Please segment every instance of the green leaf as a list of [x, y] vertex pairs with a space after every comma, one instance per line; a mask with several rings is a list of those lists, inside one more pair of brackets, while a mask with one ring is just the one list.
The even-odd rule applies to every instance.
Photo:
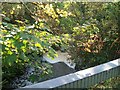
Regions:
[[38, 80], [38, 76], [36, 75], [30, 75], [29, 80], [32, 82], [34, 82]]
[[3, 62], [7, 64], [6, 65], [12, 66], [13, 64], [17, 59], [17, 57], [15, 53], [14, 53], [10, 55], [6, 55], [6, 56]]
[[10, 18], [6, 17], [5, 16], [4, 20], [9, 21], [10, 21]]

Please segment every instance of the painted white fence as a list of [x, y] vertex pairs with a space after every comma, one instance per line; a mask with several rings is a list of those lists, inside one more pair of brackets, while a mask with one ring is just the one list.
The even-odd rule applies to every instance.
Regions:
[[30, 89], [35, 88], [42, 88], [40, 89], [44, 88], [48, 89], [53, 88], [88, 88], [93, 85], [97, 84], [102, 81], [104, 81], [112, 77], [115, 77], [119, 75], [120, 73], [120, 59], [118, 59], [111, 61], [94, 67], [93, 67], [83, 70], [73, 73], [63, 76], [49, 80], [35, 84], [28, 86], [26, 86], [22, 88], [19, 89], [21, 89], [32, 88]]

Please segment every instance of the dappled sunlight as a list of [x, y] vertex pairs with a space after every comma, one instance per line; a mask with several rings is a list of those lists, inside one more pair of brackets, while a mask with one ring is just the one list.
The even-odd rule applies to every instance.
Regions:
[[31, 87], [38, 88], [47, 88], [45, 87], [51, 88], [60, 86], [61, 87], [72, 87], [78, 85], [74, 87], [86, 87], [97, 83], [107, 79], [118, 75], [119, 63], [118, 61], [120, 57], [120, 26], [119, 24], [120, 20], [119, 16], [120, 14], [119, 10], [120, 2], [109, 3], [95, 2], [96, 3], [88, 2], [56, 2], [58, 1], [52, 2], [26, 2], [20, 0], [21, 3], [11, 3], [10, 1], [8, 2], [0, 3], [0, 35], [1, 37], [0, 41], [0, 45], [3, 47], [0, 49], [2, 58], [2, 75], [3, 89], [10, 88], [18, 89], [16, 88], [32, 85]]

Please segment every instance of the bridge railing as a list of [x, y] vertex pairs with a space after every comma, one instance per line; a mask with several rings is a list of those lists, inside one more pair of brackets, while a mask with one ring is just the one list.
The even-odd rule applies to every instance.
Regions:
[[73, 73], [67, 75], [52, 79], [46, 81], [31, 85], [27, 86], [26, 86], [20, 89], [31, 88], [88, 88], [103, 81], [105, 81], [110, 78], [118, 76], [120, 73], [120, 59], [118, 59], [111, 61], [94, 67], [93, 67], [83, 70]]

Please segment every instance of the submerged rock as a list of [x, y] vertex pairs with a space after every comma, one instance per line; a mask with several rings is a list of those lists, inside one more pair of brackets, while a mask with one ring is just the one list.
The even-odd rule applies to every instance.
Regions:
[[15, 78], [11, 83], [12, 88], [14, 88], [25, 87], [23, 86], [34, 84], [28, 80], [29, 76], [34, 72], [34, 68], [30, 67], [28, 68], [26, 68], [26, 70], [25, 74], [19, 77], [15, 77]]

